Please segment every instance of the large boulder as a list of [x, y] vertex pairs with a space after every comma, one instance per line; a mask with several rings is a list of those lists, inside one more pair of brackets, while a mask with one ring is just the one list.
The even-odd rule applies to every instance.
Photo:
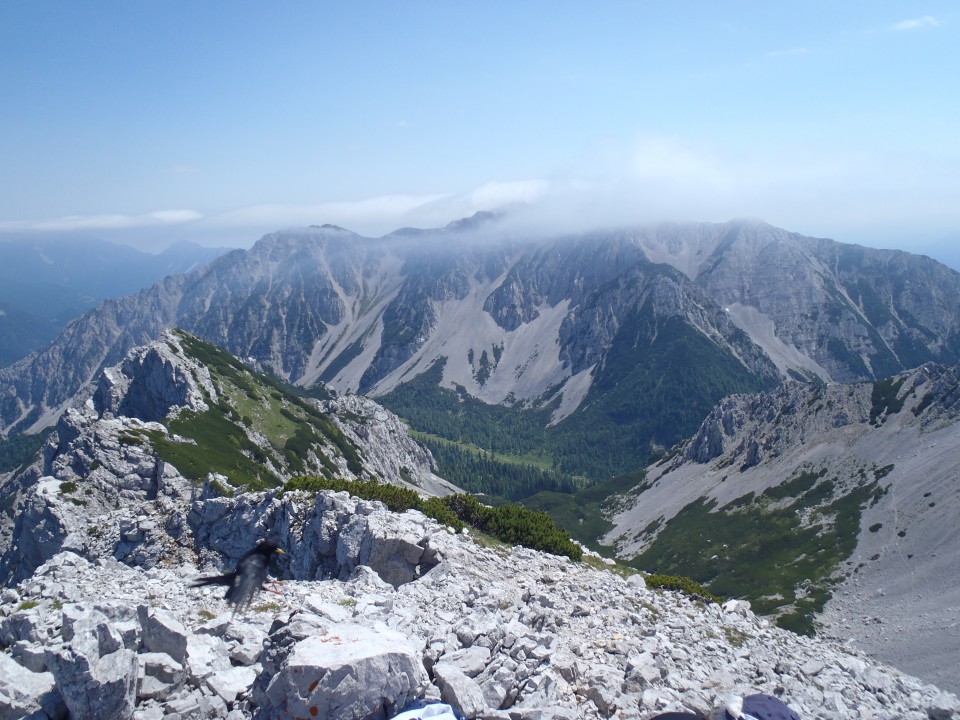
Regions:
[[150, 652], [165, 653], [178, 663], [182, 664], [186, 657], [188, 638], [188, 634], [183, 624], [168, 611], [143, 605], [139, 605], [138, 610], [138, 615], [142, 631], [142, 642], [145, 649]]
[[0, 653], [0, 720], [16, 720], [30, 716], [36, 712], [36, 717], [46, 717], [58, 719], [67, 717], [67, 709], [55, 687], [53, 675], [48, 672], [33, 672], [21, 666], [8, 655]]
[[136, 654], [132, 650], [123, 649], [100, 656], [95, 644], [87, 642], [74, 642], [50, 651], [47, 661], [60, 692], [73, 720], [94, 720], [106, 717], [125, 720], [133, 715], [138, 676], [138, 662]]
[[340, 532], [336, 554], [343, 578], [360, 565], [372, 567], [382, 579], [395, 587], [413, 581], [436, 562], [421, 568], [426, 551], [425, 533], [423, 522], [419, 522], [406, 514], [376, 512], [365, 516], [359, 515], [352, 518]]
[[[255, 687], [255, 697], [258, 707], [257, 718], [285, 719], [319, 717], [331, 720], [377, 720], [391, 716], [423, 693], [428, 681], [420, 656], [405, 636], [388, 629], [375, 629], [353, 624], [338, 624], [327, 633], [321, 630], [287, 645], [287, 651], [267, 655], [262, 676], [270, 679], [266, 687]], [[283, 647], [284, 639], [279, 637], [276, 645]]]
[[125, 647], [122, 635], [105, 614], [94, 608], [72, 604], [64, 607], [60, 643], [47, 649], [46, 662], [72, 718], [77, 719], [110, 717], [120, 720], [133, 716], [138, 678], [138, 662], [136, 652]]

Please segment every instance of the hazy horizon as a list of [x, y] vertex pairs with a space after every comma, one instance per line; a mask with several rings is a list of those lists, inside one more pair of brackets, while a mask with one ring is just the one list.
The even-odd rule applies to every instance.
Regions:
[[804, 235], [947, 257], [960, 237], [960, 147], [955, 125], [960, 98], [951, 89], [960, 54], [960, 9], [948, 2], [886, 2], [852, 7], [817, 1], [795, 7], [748, 1], [733, 9], [704, 2], [662, 7], [615, 1], [594, 8], [572, 3], [491, 3], [473, 7], [437, 2], [335, 6], [296, 2], [274, 7], [251, 2], [133, 4], [107, 0], [96, 8], [44, 1], [0, 6], [0, 93], [6, 108], [0, 120], [0, 236], [78, 232], [154, 251], [183, 240], [210, 246], [248, 247], [263, 234], [287, 227], [333, 223], [374, 238], [401, 227], [438, 227], [480, 211], [524, 202], [537, 208], [545, 226], [561, 231], [665, 221], [719, 222], [750, 216]]

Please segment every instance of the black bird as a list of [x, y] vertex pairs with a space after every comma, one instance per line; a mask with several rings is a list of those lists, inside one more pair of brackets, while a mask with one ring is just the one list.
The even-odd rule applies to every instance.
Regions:
[[192, 586], [223, 585], [229, 586], [224, 597], [230, 604], [234, 605], [234, 614], [248, 606], [257, 592], [262, 589], [266, 578], [270, 557], [275, 553], [286, 554], [274, 541], [264, 540], [241, 557], [234, 571], [226, 574], [199, 578]]

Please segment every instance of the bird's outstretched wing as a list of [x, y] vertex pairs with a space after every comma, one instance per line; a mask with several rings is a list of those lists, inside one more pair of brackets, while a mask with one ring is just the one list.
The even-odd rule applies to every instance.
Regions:
[[236, 568], [234, 580], [224, 597], [230, 603], [235, 605], [235, 612], [243, 609], [249, 605], [255, 595], [261, 588], [266, 578], [269, 558], [261, 554], [250, 554], [241, 559]]
[[190, 587], [200, 587], [210, 585], [233, 585], [236, 573], [231, 572], [222, 575], [199, 577]]
[[234, 606], [234, 613], [247, 607], [266, 581], [269, 560], [273, 553], [285, 554], [273, 540], [265, 540], [241, 557], [234, 571], [223, 575], [203, 577], [193, 584], [193, 587], [216, 584], [227, 585], [228, 589], [224, 597], [228, 602]]

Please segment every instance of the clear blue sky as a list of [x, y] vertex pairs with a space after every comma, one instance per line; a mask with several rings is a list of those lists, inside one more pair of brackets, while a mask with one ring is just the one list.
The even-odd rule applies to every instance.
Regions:
[[662, 220], [725, 220], [749, 215], [803, 233], [870, 245], [922, 250], [946, 238], [960, 239], [960, 5], [954, 2], [454, 2], [242, 2], [7, 0], [0, 4], [0, 234], [81, 230], [108, 239], [158, 245], [181, 239], [247, 246], [268, 230], [330, 221], [373, 236], [404, 225], [435, 226], [479, 209], [521, 201], [535, 204], [545, 221], [568, 227]]

